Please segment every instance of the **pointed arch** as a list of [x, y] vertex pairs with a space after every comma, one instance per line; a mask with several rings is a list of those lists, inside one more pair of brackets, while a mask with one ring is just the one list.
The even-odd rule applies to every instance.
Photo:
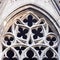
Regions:
[[[39, 55], [37, 56], [42, 58], [41, 59], [45, 60], [44, 59], [50, 60], [48, 59], [53, 59], [51, 60], [56, 59], [54, 60], [60, 59], [56, 56], [59, 56], [56, 54], [59, 54], [58, 51], [59, 46], [58, 48], [59, 40], [59, 31], [58, 27], [59, 27], [57, 23], [53, 17], [47, 12], [43, 9], [34, 5], [30, 4], [23, 6], [19, 8], [14, 11], [8, 16], [7, 17], [2, 24], [3, 28], [2, 29], [1, 39], [3, 48], [4, 48], [2, 52], [5, 50], [7, 49], [5, 48], [11, 47], [16, 50], [16, 54], [17, 52], [19, 57], [20, 55], [21, 59], [26, 60], [32, 59], [35, 60], [39, 60], [41, 58], [36, 58], [37, 57], [36, 54], [37, 54]], [[52, 56], [49, 57], [50, 52], [49, 54], [50, 51]], [[25, 54], [23, 53], [26, 49], [26, 52]], [[43, 52], [48, 52], [47, 54]], [[30, 51], [31, 53], [31, 56], [29, 55], [30, 54]], [[34, 48], [35, 52], [33, 50]], [[55, 51], [56, 53], [53, 52]], [[28, 53], [29, 53], [28, 55], [27, 53]], [[24, 58], [23, 56], [24, 54]], [[44, 56], [42, 57], [40, 56]], [[52, 50], [49, 50], [50, 49]]]

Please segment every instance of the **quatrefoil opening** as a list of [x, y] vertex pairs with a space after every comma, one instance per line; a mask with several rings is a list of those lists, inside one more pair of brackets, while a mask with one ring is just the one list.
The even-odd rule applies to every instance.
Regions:
[[32, 12], [27, 12], [25, 16], [24, 14], [23, 20], [24, 24], [25, 24], [30, 27], [31, 27], [37, 23], [39, 18]]
[[[29, 36], [28, 37], [29, 31], [29, 29], [24, 26], [22, 26], [18, 25], [16, 28], [16, 32], [15, 30], [18, 41], [19, 40], [21, 40], [26, 41]], [[18, 27], [18, 28], [17, 29], [17, 27]]]
[[44, 37], [45, 32], [44, 31], [43, 27], [41, 26], [36, 27], [32, 28], [33, 38], [33, 39], [37, 39], [37, 40], [43, 37]]
[[17, 33], [17, 37], [23, 37], [23, 39], [27, 39], [27, 37], [26, 33], [28, 33], [28, 29], [24, 29], [23, 31], [23, 28], [19, 27], [18, 31], [20, 32]]

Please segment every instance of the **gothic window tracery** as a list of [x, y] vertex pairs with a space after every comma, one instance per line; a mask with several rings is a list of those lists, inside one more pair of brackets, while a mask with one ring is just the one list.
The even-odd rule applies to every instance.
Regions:
[[[49, 21], [48, 23], [49, 19], [46, 17], [43, 16], [45, 15], [38, 13], [36, 14], [35, 12], [31, 11], [27, 11], [23, 12], [19, 14], [10, 20], [7, 24], [4, 30], [6, 30], [4, 32], [6, 33], [2, 34], [2, 38], [3, 42], [2, 40], [2, 45], [4, 49], [1, 51], [4, 52], [2, 60], [58, 60], [59, 59], [58, 56], [58, 50], [59, 36], [57, 34], [55, 28], [51, 25], [53, 24], [50, 25]], [[13, 21], [13, 25], [12, 23]], [[9, 25], [10, 23], [10, 27]]]

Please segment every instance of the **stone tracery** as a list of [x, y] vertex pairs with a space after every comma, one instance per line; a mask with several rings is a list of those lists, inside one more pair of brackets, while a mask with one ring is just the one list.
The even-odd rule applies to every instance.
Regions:
[[[57, 46], [59, 41], [59, 37], [56, 35], [57, 34], [53, 32], [49, 26], [49, 25], [45, 18], [44, 17], [40, 17], [40, 18], [35, 14], [30, 11], [27, 12], [29, 13], [24, 13], [26, 14], [21, 17], [22, 18], [18, 17], [17, 19], [15, 18], [14, 24], [11, 26], [9, 28], [6, 33], [6, 34], [3, 35], [3, 42], [2, 43], [4, 47], [5, 45], [6, 49], [5, 48], [6, 52], [5, 52], [3, 57], [2, 60], [21, 60], [19, 59], [24, 60], [40, 60], [41, 57], [41, 60], [51, 60], [49, 59], [54, 60], [58, 60], [58, 54], [56, 50], [55, 49]], [[11, 53], [10, 55], [8, 54]]]

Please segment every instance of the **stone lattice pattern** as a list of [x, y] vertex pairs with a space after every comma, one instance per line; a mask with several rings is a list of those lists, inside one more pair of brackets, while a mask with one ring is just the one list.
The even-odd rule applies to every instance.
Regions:
[[16, 18], [13, 24], [9, 27], [8, 31], [4, 34], [2, 39], [3, 39], [2, 45], [3, 43], [3, 48], [4, 54], [2, 60], [58, 60], [58, 52], [57, 48], [58, 50], [57, 44], [58, 46], [58, 36], [54, 33], [52, 29], [49, 25], [45, 18], [43, 17], [44, 18], [40, 17], [40, 19], [37, 15], [30, 11], [31, 12], [27, 13], [20, 18]]

